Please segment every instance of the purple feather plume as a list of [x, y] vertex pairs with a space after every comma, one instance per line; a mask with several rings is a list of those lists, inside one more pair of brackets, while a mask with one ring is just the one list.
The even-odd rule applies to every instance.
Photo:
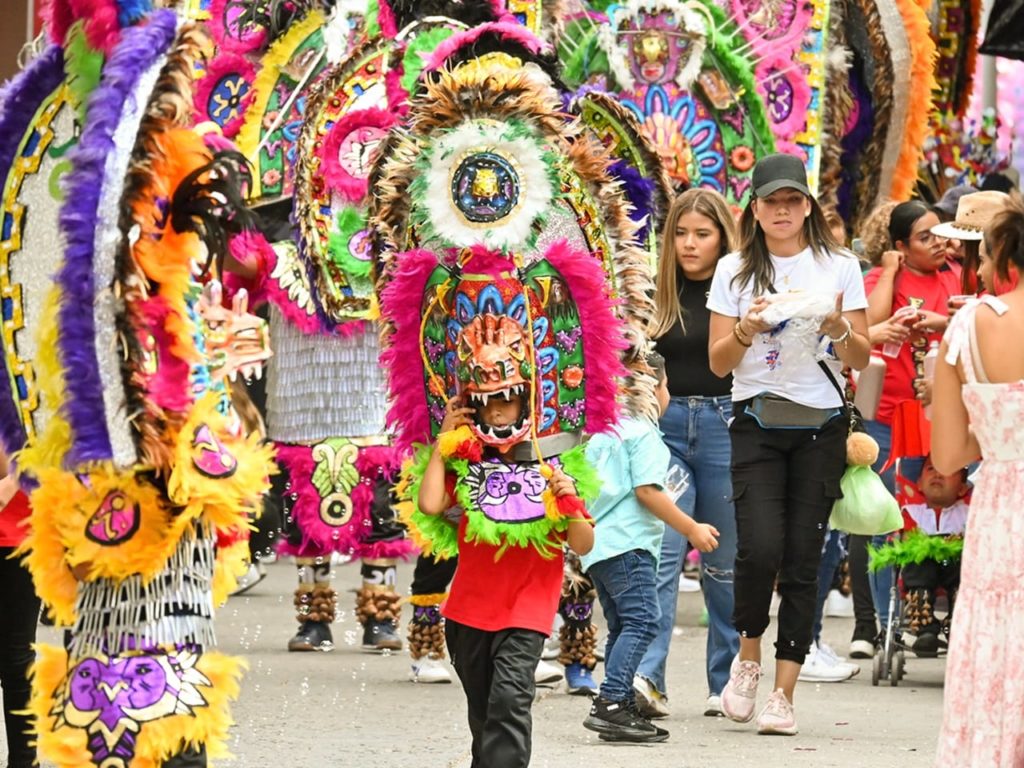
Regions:
[[64, 263], [57, 277], [63, 295], [59, 314], [61, 331], [59, 342], [63, 367], [68, 371], [66, 408], [73, 435], [68, 458], [71, 465], [110, 459], [112, 454], [106, 423], [102, 385], [96, 351], [93, 309], [95, 293], [93, 266], [95, 233], [106, 158], [114, 149], [113, 137], [120, 120], [124, 104], [134, 91], [142, 74], [152, 66], [167, 49], [175, 35], [176, 19], [173, 10], [155, 12], [147, 25], [126, 29], [104, 68], [101, 82], [89, 99], [85, 128], [78, 144], [69, 155], [72, 169], [66, 178], [66, 196], [60, 215], [60, 225], [66, 236]]
[[[5, 177], [15, 158], [18, 147], [40, 104], [60, 83], [64, 78], [62, 49], [54, 44], [48, 48], [19, 75], [4, 88], [3, 108], [0, 112], [0, 177]], [[26, 435], [16, 401], [16, 394], [11, 390], [7, 373], [3, 371], [0, 375], [0, 437], [7, 452], [11, 454], [24, 446]], [[6, 368], [6, 358], [0, 365]]]
[[635, 222], [644, 222], [636, 237], [638, 242], [645, 242], [653, 219], [653, 199], [656, 186], [654, 182], [642, 176], [637, 169], [623, 160], [617, 160], [609, 169], [610, 175], [622, 184], [625, 196], [632, 205], [634, 210], [629, 214]]

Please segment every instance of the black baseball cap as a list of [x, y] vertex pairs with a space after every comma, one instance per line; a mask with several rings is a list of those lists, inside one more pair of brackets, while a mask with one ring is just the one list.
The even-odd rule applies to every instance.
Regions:
[[806, 195], [810, 196], [806, 173], [803, 162], [796, 156], [779, 153], [766, 156], [759, 160], [753, 169], [752, 180], [755, 197], [762, 198], [780, 189], [787, 188], [795, 189]]

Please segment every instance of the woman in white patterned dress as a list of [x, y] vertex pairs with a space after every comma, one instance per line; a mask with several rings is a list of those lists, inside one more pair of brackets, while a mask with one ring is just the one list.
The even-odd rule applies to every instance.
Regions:
[[991, 295], [965, 305], [954, 318], [943, 342], [936, 372], [933, 403], [932, 457], [938, 471], [951, 474], [981, 456], [983, 461], [973, 496], [962, 561], [962, 581], [958, 596], [947, 665], [943, 723], [937, 753], [937, 766], [963, 768], [1024, 767], [1024, 508], [1024, 346], [1024, 283], [1019, 283], [1017, 272], [1024, 271], [1024, 204], [1015, 197], [987, 228], [980, 272], [984, 285], [995, 286], [994, 275], [1017, 286], [998, 298]]

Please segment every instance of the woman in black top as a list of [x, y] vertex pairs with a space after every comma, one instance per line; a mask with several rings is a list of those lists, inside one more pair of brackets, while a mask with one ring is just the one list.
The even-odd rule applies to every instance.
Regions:
[[[718, 549], [701, 556], [701, 578], [708, 616], [707, 663], [708, 697], [704, 712], [709, 716], [720, 716], [720, 694], [728, 680], [730, 664], [738, 649], [738, 636], [732, 625], [733, 595], [733, 574], [736, 546], [736, 526], [731, 496], [730, 463], [731, 450], [727, 424], [731, 416], [731, 379], [718, 377], [710, 371], [708, 352], [709, 313], [705, 306], [717, 261], [734, 247], [735, 225], [729, 206], [721, 195], [709, 189], [691, 189], [677, 197], [669, 211], [663, 236], [655, 299], [657, 312], [652, 334], [658, 351], [665, 359], [671, 401], [659, 424], [674, 461], [689, 478], [689, 486], [676, 503], [697, 521], [715, 526], [720, 534]], [[668, 715], [664, 670], [675, 619], [678, 582], [686, 541], [673, 530], [666, 528], [659, 570], [659, 599], [662, 613], [657, 636], [640, 665], [635, 683], [644, 711], [651, 716]]]

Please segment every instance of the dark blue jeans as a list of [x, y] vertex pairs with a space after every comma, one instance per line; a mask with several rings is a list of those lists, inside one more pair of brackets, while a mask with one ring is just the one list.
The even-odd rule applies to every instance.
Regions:
[[640, 662], [656, 633], [660, 612], [656, 589], [656, 559], [646, 550], [633, 550], [591, 565], [588, 572], [595, 585], [608, 627], [608, 634], [605, 659], [606, 673], [599, 694], [609, 701], [622, 701], [633, 698], [632, 682]]
[[[730, 471], [731, 447], [727, 424], [732, 415], [732, 403], [728, 397], [674, 397], [659, 423], [670, 452], [672, 463], [681, 467], [689, 475], [690, 485], [677, 502], [679, 508], [699, 522], [713, 525], [720, 532], [718, 549], [701, 555], [701, 578], [703, 595], [709, 618], [706, 649], [706, 673], [709, 693], [719, 695], [728, 680], [731, 661], [738, 651], [739, 639], [732, 623], [734, 570], [736, 553], [736, 523]], [[666, 527], [658, 573], [658, 594], [661, 612], [657, 633], [637, 671], [663, 693], [667, 693], [665, 669], [676, 616], [679, 577], [687, 541], [673, 529]]]

